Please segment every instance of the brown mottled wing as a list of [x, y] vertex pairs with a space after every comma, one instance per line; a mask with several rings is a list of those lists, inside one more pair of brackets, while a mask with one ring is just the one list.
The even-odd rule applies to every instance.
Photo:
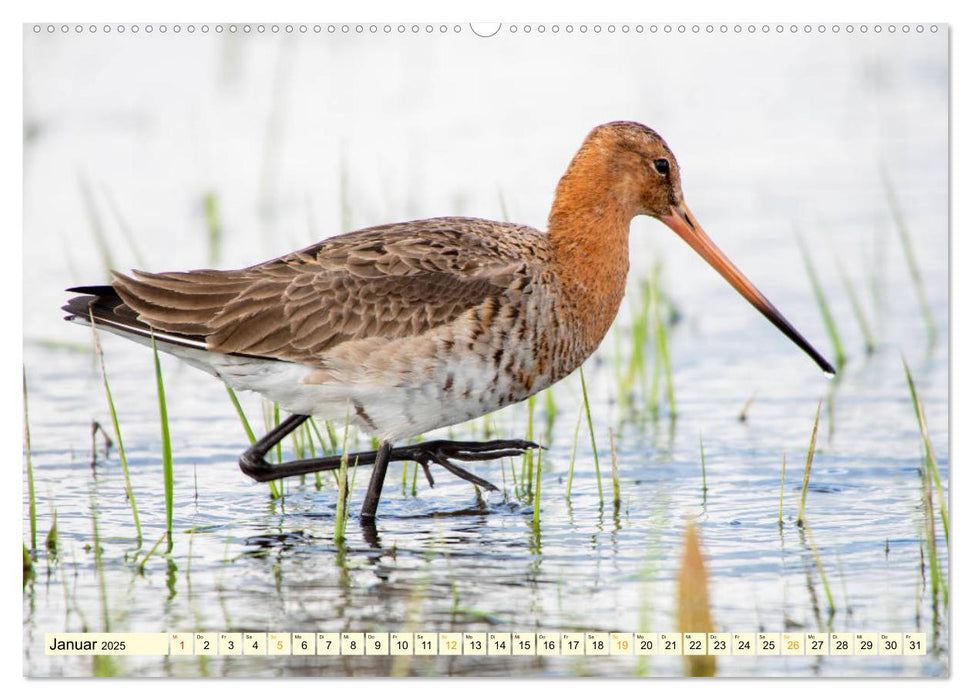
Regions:
[[536, 258], [545, 248], [545, 236], [529, 228], [471, 219], [435, 219], [366, 229], [333, 238], [301, 251], [242, 270], [221, 271], [211, 270], [154, 274], [134, 271], [133, 277], [118, 275], [114, 285], [120, 297], [150, 326], [171, 332], [204, 337], [210, 350], [310, 362], [342, 342], [373, 337], [397, 338], [418, 335], [454, 319], [488, 299], [521, 293], [533, 282]]

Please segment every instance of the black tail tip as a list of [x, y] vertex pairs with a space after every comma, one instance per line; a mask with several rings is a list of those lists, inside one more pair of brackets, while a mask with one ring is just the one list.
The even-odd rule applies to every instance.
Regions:
[[89, 286], [80, 286], [68, 288], [65, 291], [73, 293], [85, 294], [97, 296], [103, 296], [116, 293], [112, 285], [91, 285]]

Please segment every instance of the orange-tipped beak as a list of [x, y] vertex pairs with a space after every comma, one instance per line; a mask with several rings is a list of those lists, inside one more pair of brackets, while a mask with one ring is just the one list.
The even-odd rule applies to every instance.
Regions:
[[782, 332], [805, 352], [827, 373], [835, 375], [835, 370], [829, 362], [806, 341], [803, 337], [768, 300], [741, 272], [713, 242], [697, 223], [687, 206], [683, 202], [678, 206], [672, 206], [670, 214], [658, 218], [683, 239], [716, 270], [747, 300]]

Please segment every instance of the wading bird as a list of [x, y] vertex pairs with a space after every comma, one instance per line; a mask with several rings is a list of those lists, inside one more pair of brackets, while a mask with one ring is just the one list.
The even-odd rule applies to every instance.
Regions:
[[333, 237], [299, 251], [243, 269], [119, 274], [111, 285], [80, 287], [64, 307], [68, 319], [95, 326], [164, 350], [223, 380], [230, 388], [256, 391], [293, 414], [244, 452], [239, 462], [242, 472], [259, 481], [339, 468], [340, 456], [268, 464], [264, 455], [310, 416], [350, 422], [379, 441], [379, 450], [348, 455], [348, 463], [374, 466], [360, 516], [367, 521], [374, 519], [389, 461], [420, 462], [430, 483], [432, 463], [488, 490], [496, 487], [453, 463], [515, 456], [538, 445], [522, 440], [467, 442], [437, 440], [393, 447], [395, 442], [486, 414], [536, 394], [574, 371], [595, 351], [614, 319], [625, 291], [630, 221], [639, 214], [657, 218], [680, 236], [756, 308], [829, 374], [835, 370], [706, 236], [683, 200], [678, 162], [664, 140], [654, 130], [634, 122], [613, 122], [596, 127], [586, 138], [558, 185], [545, 233], [526, 226], [469, 218], [439, 218], [378, 226]]

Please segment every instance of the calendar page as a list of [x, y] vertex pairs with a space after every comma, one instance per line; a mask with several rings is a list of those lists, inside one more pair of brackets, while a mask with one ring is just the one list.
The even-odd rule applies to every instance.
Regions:
[[662, 22], [642, 20], [590, 22], [28, 22], [23, 25], [23, 674], [28, 677], [809, 677], [948, 677], [950, 673], [949, 438], [949, 25], [929, 22]]

